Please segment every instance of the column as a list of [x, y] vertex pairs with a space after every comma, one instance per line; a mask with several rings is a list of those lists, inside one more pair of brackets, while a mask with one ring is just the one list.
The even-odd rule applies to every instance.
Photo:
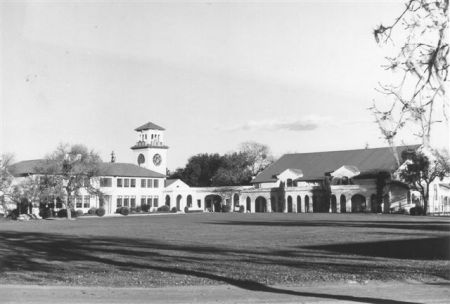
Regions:
[[365, 196], [366, 204], [366, 208], [365, 212], [369, 212], [370, 214], [371, 210], [371, 204], [372, 202], [370, 200], [370, 196]]
[[351, 197], [349, 194], [350, 198], [347, 199], [346, 204], [346, 211], [347, 213], [351, 213], [352, 211], [352, 206]]
[[252, 200], [251, 198], [251, 203], [250, 204], [251, 208], [250, 212], [253, 213], [255, 213], [255, 200]]
[[305, 196], [301, 197], [301, 213], [305, 213], [305, 201], [304, 197]]
[[329, 199], [329, 213], [332, 213], [332, 196], [330, 196]]
[[341, 207], [340, 194], [338, 195], [339, 194], [334, 195], [336, 196], [336, 211], [337, 213], [341, 213]]
[[297, 196], [293, 196], [292, 201], [292, 211], [293, 213], [297, 213]]
[[287, 213], [288, 212], [287, 207], [287, 201], [285, 197], [283, 198], [282, 199], [283, 209], [283, 213]]
[[271, 213], [272, 211], [271, 198], [266, 198], [266, 211], [267, 213]]

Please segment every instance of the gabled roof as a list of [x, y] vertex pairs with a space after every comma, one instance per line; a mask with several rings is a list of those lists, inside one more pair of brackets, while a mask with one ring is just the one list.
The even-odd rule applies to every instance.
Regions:
[[168, 187], [169, 186], [178, 180], [179, 179], [166, 179], [165, 182], [165, 187]]
[[[273, 182], [277, 180], [275, 176], [289, 168], [302, 170], [303, 174], [303, 178], [317, 178], [325, 175], [326, 172], [331, 172], [345, 165], [350, 166], [355, 166], [359, 169], [361, 173], [373, 171], [386, 171], [391, 172], [397, 169], [397, 165], [390, 147], [350, 150], [290, 154], [286, 154], [255, 177], [252, 183]], [[403, 150], [410, 149], [416, 149], [421, 145], [412, 145], [410, 146], [400, 146], [396, 148], [400, 156]]]
[[[129, 163], [113, 163], [105, 162], [100, 164], [99, 168], [100, 176], [114, 176], [135, 177], [158, 178], [163, 178], [166, 176], [164, 175], [145, 168]], [[8, 168], [9, 172], [15, 177], [26, 176], [30, 174], [36, 174], [43, 173], [38, 169], [43, 168], [49, 163], [44, 159], [40, 159], [36, 160], [31, 160], [23, 161], [16, 163], [12, 165]]]
[[135, 129], [135, 131], [155, 130], [159, 130], [164, 131], [165, 129], [151, 122], [149, 122]]

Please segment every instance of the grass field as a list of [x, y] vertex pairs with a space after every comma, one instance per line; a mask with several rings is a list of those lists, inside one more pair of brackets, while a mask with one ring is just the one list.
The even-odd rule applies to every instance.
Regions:
[[450, 279], [450, 220], [446, 218], [393, 215], [319, 214], [229, 214], [199, 214], [79, 219], [74, 221], [48, 220], [22, 222], [0, 221], [0, 283], [108, 286], [159, 286], [221, 284], [226, 283], [250, 289], [260, 289], [273, 284], [297, 284], [328, 281], [351, 280], [391, 280], [414, 279], [419, 280]]

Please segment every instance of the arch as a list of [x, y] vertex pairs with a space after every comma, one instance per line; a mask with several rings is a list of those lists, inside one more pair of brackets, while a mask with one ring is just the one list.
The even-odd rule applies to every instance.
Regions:
[[308, 195], [305, 195], [305, 211], [306, 213], [310, 212], [309, 197]]
[[233, 196], [233, 206], [235, 207], [239, 206], [239, 196], [236, 192]]
[[278, 212], [277, 205], [277, 201], [275, 197], [273, 195], [271, 198], [271, 206], [272, 212]]
[[346, 211], [346, 198], [344, 194], [341, 194], [340, 199], [340, 211], [341, 213], [345, 213]]
[[178, 195], [176, 199], [176, 205], [177, 211], [181, 211], [181, 205], [182, 195]]
[[266, 212], [267, 210], [267, 201], [264, 197], [260, 196], [256, 198], [255, 203], [255, 212]]
[[251, 199], [252, 198], [248, 197], [246, 199], [246, 208], [247, 212], [251, 212]]
[[365, 212], [366, 208], [366, 197], [360, 194], [356, 194], [351, 197], [351, 202], [352, 212], [358, 213]]
[[298, 213], [302, 212], [301, 203], [301, 197], [299, 194], [297, 197], [297, 213]]
[[189, 194], [186, 199], [188, 209], [189, 208], [193, 207], [192, 206], [192, 195]]
[[165, 205], [169, 207], [170, 209], [170, 202], [171, 200], [169, 195], [166, 195], [165, 200]]
[[293, 200], [291, 196], [288, 196], [287, 201], [287, 211], [288, 213], [292, 213], [293, 211]]
[[214, 194], [210, 194], [205, 197], [205, 208], [212, 212], [221, 212], [222, 210], [222, 198], [220, 195]]
[[335, 195], [333, 195], [335, 194], [331, 195], [331, 212], [333, 213], [337, 213], [337, 199]]

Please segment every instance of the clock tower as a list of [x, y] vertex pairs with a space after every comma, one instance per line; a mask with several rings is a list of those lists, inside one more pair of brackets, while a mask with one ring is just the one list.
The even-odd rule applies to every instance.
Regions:
[[135, 129], [138, 134], [138, 142], [130, 148], [134, 151], [136, 163], [140, 166], [159, 173], [166, 175], [167, 161], [167, 151], [168, 147], [164, 143], [164, 133], [165, 129], [155, 124], [149, 122]]

